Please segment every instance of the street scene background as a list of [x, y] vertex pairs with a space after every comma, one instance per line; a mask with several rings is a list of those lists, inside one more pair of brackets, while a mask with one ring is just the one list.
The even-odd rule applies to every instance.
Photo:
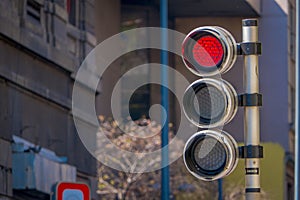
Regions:
[[[100, 162], [89, 151], [74, 124], [72, 105], [72, 92], [77, 73], [85, 59], [97, 46], [115, 34], [144, 27], [160, 27], [160, 0], [0, 0], [0, 174], [0, 200], [48, 200], [56, 195], [55, 184], [62, 182], [84, 183], [89, 187], [91, 199], [161, 199], [161, 170], [135, 174], [136, 163], [126, 157], [110, 158], [120, 167], [131, 171], [113, 169]], [[260, 110], [261, 116], [261, 141], [264, 148], [264, 157], [261, 161], [261, 199], [293, 199], [294, 191], [295, 86], [295, 37], [296, 31], [295, 0], [214, 0], [208, 1], [184, 0], [170, 0], [168, 6], [168, 28], [186, 35], [199, 26], [219, 26], [228, 30], [239, 43], [242, 39], [242, 19], [258, 18], [259, 40], [262, 44], [262, 54], [259, 58], [260, 91], [263, 95], [263, 105]], [[155, 120], [151, 118], [150, 107], [161, 103], [160, 85], [148, 83], [132, 92], [128, 80], [148, 80], [161, 74], [154, 68], [148, 67], [137, 73], [130, 70], [138, 66], [151, 63], [160, 63], [160, 49], [145, 48], [132, 51], [120, 56], [110, 64], [99, 79], [95, 94], [88, 82], [82, 82], [80, 88], [83, 96], [95, 99], [96, 120], [99, 125], [94, 133], [95, 143], [94, 152], [101, 156], [103, 148], [99, 135], [105, 135], [112, 142], [104, 149], [110, 149], [114, 145], [126, 151], [148, 153], [161, 149], [161, 131], [160, 116]], [[199, 180], [190, 174], [185, 166], [181, 154], [170, 154], [170, 158], [177, 158], [169, 165], [170, 173], [170, 199], [218, 199], [220, 186], [218, 181], [207, 182]], [[186, 89], [182, 83], [170, 75], [169, 85], [177, 92], [169, 91], [169, 111], [168, 115], [169, 139], [176, 137], [183, 116], [180, 109], [182, 102], [176, 98], [175, 93]], [[234, 172], [222, 180], [222, 199], [243, 199], [245, 194], [244, 161], [240, 160]], [[239, 95], [243, 92], [243, 59], [239, 56], [232, 69], [221, 77], [233, 85]], [[239, 108], [236, 115], [231, 122], [223, 127], [241, 145], [244, 140], [243, 109]], [[179, 55], [169, 52], [168, 66], [177, 71], [191, 83], [199, 78], [188, 70]], [[112, 116], [112, 107], [125, 116], [129, 108], [130, 116], [124, 117], [122, 124]], [[137, 40], [130, 40], [121, 34], [120, 43], [126, 42], [125, 49], [141, 43]], [[92, 126], [88, 116], [79, 119], [84, 127]], [[160, 160], [142, 163], [139, 167], [154, 167]], [[177, 152], [183, 150], [184, 142], [176, 141]], [[112, 94], [115, 89], [118, 95], [112, 102]], [[112, 47], [107, 49], [107, 53], [115, 54]], [[170, 39], [169, 46], [179, 43]]]

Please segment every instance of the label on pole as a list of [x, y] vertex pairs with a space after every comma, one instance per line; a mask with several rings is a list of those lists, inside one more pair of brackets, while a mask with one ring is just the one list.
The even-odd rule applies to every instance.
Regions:
[[246, 172], [246, 175], [259, 175], [259, 168], [245, 168]]
[[90, 190], [87, 184], [79, 183], [61, 182], [57, 184], [55, 190], [55, 200], [90, 200]]

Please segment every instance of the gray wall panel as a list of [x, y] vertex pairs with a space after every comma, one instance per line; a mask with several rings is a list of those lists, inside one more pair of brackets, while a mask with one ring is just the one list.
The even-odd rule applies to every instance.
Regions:
[[287, 28], [288, 24], [288, 18], [281, 8], [278, 5], [275, 1], [262, 1], [263, 10], [259, 25], [259, 38], [262, 42], [263, 46], [263, 52], [260, 58], [260, 85], [263, 96], [263, 106], [261, 110], [261, 128], [262, 142], [270, 141], [280, 143], [288, 151], [288, 133], [289, 129], [288, 116], [288, 34]]

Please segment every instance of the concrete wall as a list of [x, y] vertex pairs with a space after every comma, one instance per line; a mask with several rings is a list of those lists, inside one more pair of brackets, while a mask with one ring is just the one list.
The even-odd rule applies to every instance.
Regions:
[[286, 151], [288, 151], [288, 135], [289, 131], [288, 110], [288, 61], [289, 57], [288, 50], [288, 17], [283, 9], [274, 1], [262, 1], [262, 9], [263, 11], [261, 15], [259, 31], [259, 38], [263, 45], [263, 53], [260, 59], [260, 86], [263, 97], [263, 106], [261, 110], [261, 120], [262, 128], [261, 126], [262, 141], [267, 142], [276, 142], [281, 144]]
[[[67, 156], [69, 164], [76, 166], [81, 181], [88, 183], [93, 190], [91, 195], [96, 199], [95, 187], [96, 179], [96, 161], [87, 151], [81, 142], [76, 132], [73, 121], [71, 110], [71, 99], [74, 76], [82, 60], [96, 44], [94, 20], [94, 0], [83, 1], [77, 1], [77, 6], [81, 2], [80, 8], [77, 14], [77, 24], [74, 26], [68, 23], [68, 15], [64, 3], [45, 0], [31, 1], [38, 5], [38, 17], [32, 17], [28, 12], [28, 0], [2, 0], [0, 4], [0, 52], [1, 56], [0, 63], [0, 93], [1, 97], [0, 106], [0, 153], [0, 199], [12, 197], [12, 181], [11, 146], [13, 134], [21, 137], [35, 144], [54, 151], [58, 156]], [[90, 89], [85, 89], [88, 93]]]

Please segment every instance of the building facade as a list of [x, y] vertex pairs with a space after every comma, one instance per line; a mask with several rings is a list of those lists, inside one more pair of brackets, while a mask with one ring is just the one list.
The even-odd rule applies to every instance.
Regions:
[[0, 2], [0, 48], [1, 53], [0, 70], [1, 115], [0, 125], [1, 129], [0, 140], [0, 199], [49, 199], [52, 192], [51, 185], [58, 181], [84, 182], [90, 186], [93, 199], [97, 199], [96, 194], [97, 181], [96, 176], [96, 160], [90, 155], [81, 142], [74, 126], [71, 109], [71, 99], [74, 76], [83, 59], [96, 44], [95, 30], [94, 1], [64, 0], [5, 0]]

